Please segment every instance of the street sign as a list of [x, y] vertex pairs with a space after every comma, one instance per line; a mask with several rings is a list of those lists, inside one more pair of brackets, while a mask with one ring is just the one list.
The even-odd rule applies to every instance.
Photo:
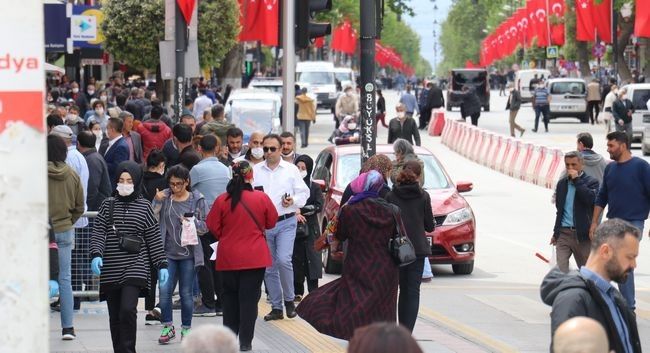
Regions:
[[599, 43], [597, 43], [593, 46], [592, 51], [592, 55], [597, 58], [599, 59], [603, 57], [605, 53], [606, 49], [607, 48], [603, 45]]
[[546, 48], [546, 55], [548, 59], [557, 59], [559, 56], [559, 50], [558, 46], [550, 46]]

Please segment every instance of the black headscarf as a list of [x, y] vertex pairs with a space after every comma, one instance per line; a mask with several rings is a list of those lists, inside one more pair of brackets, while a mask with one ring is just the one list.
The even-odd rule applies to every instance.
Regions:
[[305, 163], [307, 170], [307, 176], [303, 179], [305, 183], [307, 186], [311, 186], [311, 177], [313, 169], [314, 163], [313, 159], [307, 155], [303, 154], [296, 158], [295, 163], [297, 165], [299, 161]]
[[135, 200], [140, 197], [142, 193], [143, 175], [142, 167], [136, 163], [132, 161], [124, 161], [119, 164], [117, 168], [116, 178], [115, 183], [118, 184], [120, 176], [123, 172], [129, 173], [133, 181], [134, 186], [134, 190], [132, 194], [127, 196], [120, 196], [116, 189], [113, 193], [117, 200], [125, 202], [130, 202]]

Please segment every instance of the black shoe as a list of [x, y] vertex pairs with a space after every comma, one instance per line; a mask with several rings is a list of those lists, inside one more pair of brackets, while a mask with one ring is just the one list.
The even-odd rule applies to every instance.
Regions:
[[249, 345], [241, 344], [240, 345], [240, 351], [251, 351], [252, 349], [252, 345], [248, 344]]
[[295, 305], [293, 301], [285, 301], [285, 304], [286, 314], [288, 318], [294, 318], [298, 315], [297, 314], [295, 310]]
[[69, 328], [63, 328], [62, 331], [62, 340], [74, 340], [76, 337], [76, 335], [73, 327]]
[[536, 133], [538, 130], [536, 129], [531, 129], [533, 130], [531, 131]]
[[264, 320], [267, 321], [280, 320], [284, 319], [283, 313], [282, 310], [274, 309], [272, 309], [270, 313], [264, 316]]
[[147, 314], [145, 318], [145, 325], [149, 326], [150, 325], [159, 325], [160, 323], [160, 318], [161, 317], [150, 314]]

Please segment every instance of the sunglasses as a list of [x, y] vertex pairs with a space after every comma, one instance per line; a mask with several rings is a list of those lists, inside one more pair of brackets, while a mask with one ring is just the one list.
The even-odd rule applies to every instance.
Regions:
[[185, 182], [169, 182], [169, 185], [172, 187], [176, 187], [183, 186]]
[[263, 151], [264, 153], [268, 153], [269, 151], [271, 152], [275, 152], [279, 149], [276, 147], [263, 147]]

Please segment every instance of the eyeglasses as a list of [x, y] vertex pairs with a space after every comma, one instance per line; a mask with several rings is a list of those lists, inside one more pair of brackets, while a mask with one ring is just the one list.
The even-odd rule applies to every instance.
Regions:
[[271, 152], [275, 152], [279, 149], [276, 147], [263, 147], [263, 151], [264, 153], [268, 153], [269, 151]]
[[183, 181], [181, 182], [169, 182], [169, 184], [171, 187], [175, 187], [184, 186], [182, 185], [186, 182]]

